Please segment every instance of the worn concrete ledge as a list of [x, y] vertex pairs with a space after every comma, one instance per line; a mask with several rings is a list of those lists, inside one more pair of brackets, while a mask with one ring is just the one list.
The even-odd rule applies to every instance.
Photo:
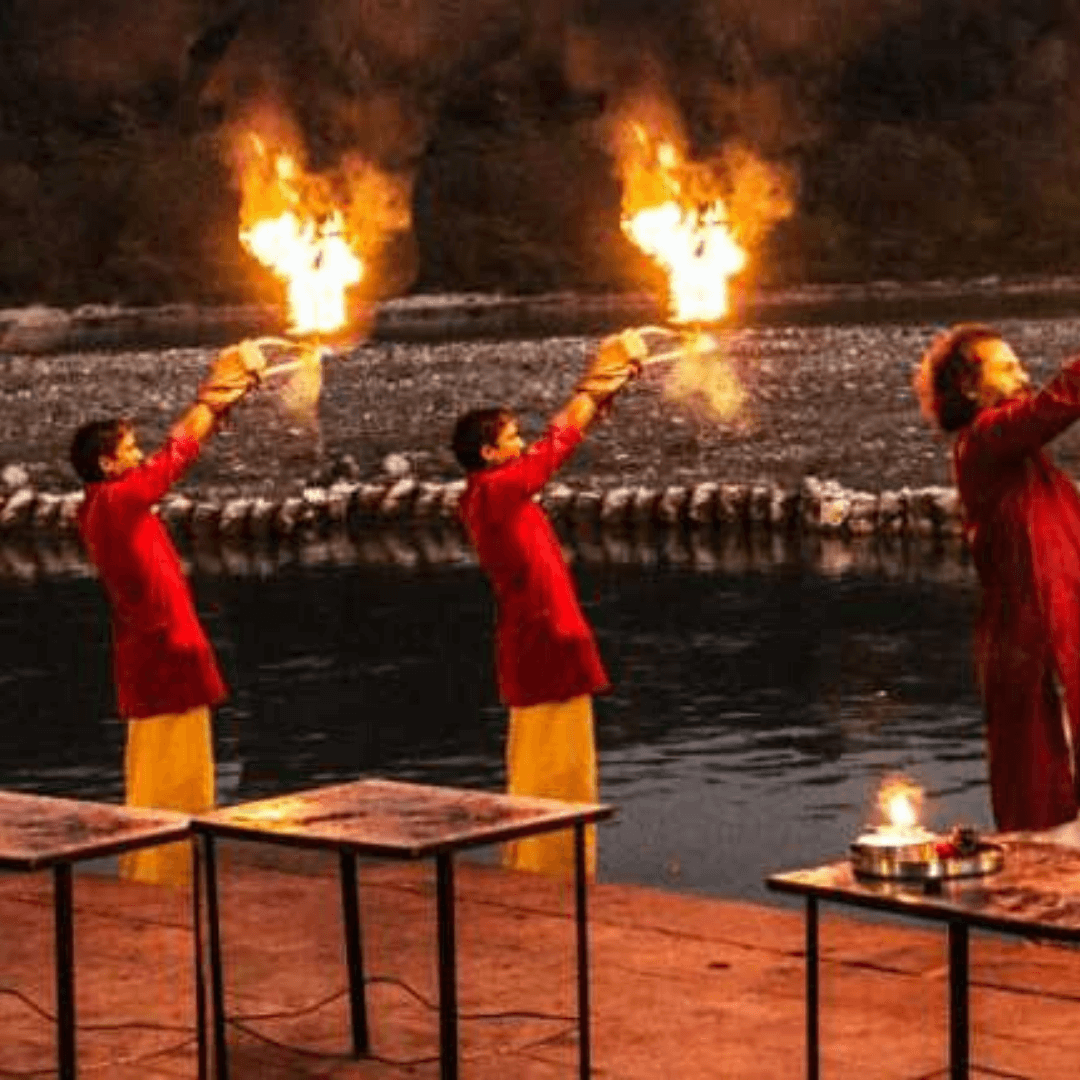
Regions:
[[[238, 1080], [436, 1078], [438, 1038], [434, 874], [427, 865], [362, 862], [359, 879], [372, 1058], [350, 1060], [336, 860], [300, 867], [253, 861], [222, 847], [221, 904], [227, 1002], [231, 1074]], [[800, 911], [603, 882], [589, 892], [594, 1075], [629, 1080], [671, 1075], [683, 1080], [756, 1080], [804, 1076], [804, 937]], [[457, 938], [462, 1076], [474, 1080], [554, 1080], [577, 1075], [573, 903], [569, 884], [462, 861], [456, 865]], [[123, 1080], [170, 1080], [195, 1076], [191, 911], [187, 891], [123, 883], [99, 871], [75, 878], [79, 1074]], [[897, 921], [864, 923], [824, 904], [820, 926], [822, 1076], [918, 1080], [946, 1076], [948, 987], [945, 933]], [[971, 941], [972, 1075], [1034, 1080], [1073, 1080], [1080, 1048], [1075, 1020], [1080, 984], [1076, 950], [978, 934]], [[51, 891], [49, 875], [0, 875], [0, 1071], [21, 1076], [54, 1069]]]

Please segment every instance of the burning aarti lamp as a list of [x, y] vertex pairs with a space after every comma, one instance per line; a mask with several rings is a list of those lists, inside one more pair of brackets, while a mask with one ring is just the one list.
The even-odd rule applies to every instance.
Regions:
[[869, 828], [850, 845], [850, 860], [854, 873], [860, 877], [918, 883], [933, 883], [951, 879], [983, 876], [1001, 869], [1004, 859], [1002, 846], [981, 839], [975, 827], [958, 825], [947, 834], [936, 833], [919, 824], [918, 815], [922, 797], [921, 789], [903, 778], [893, 778], [884, 783], [877, 798], [886, 822]]
[[645, 344], [649, 353], [638, 362], [644, 370], [656, 365], [689, 359], [710, 357], [720, 353], [720, 345], [717, 339], [698, 324], [675, 327], [648, 325], [634, 328]]

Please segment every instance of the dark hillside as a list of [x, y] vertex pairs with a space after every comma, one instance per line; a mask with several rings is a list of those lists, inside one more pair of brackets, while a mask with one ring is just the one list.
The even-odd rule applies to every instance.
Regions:
[[400, 8], [327, 0], [281, 3], [166, 0], [149, 10], [133, 0], [108, 0], [89, 9], [74, 0], [9, 0], [0, 7], [0, 305], [259, 301], [277, 299], [280, 288], [243, 253], [237, 241], [237, 198], [225, 160], [228, 126], [272, 96], [303, 135], [308, 167], [319, 170], [355, 153], [402, 178], [412, 194], [412, 228], [390, 238], [372, 275], [374, 292], [485, 290], [519, 293], [564, 289], [660, 289], [656, 273], [619, 233], [619, 188], [605, 127], [631, 94], [661, 97], [680, 115], [692, 152], [705, 159], [738, 142], [795, 177], [795, 210], [756, 249], [746, 276], [755, 285], [1014, 274], [1076, 273], [1080, 268], [1080, 146], [1074, 136], [1080, 103], [1080, 8], [1069, 0], [571, 0], [527, 6], [504, 0], [446, 7], [424, 0]]

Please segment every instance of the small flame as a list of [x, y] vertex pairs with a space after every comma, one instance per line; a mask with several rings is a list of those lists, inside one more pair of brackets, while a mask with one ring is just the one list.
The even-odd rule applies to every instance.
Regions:
[[735, 369], [723, 352], [722, 343], [710, 334], [696, 333], [688, 338], [683, 347], [683, 353], [665, 382], [664, 393], [669, 399], [683, 403], [689, 410], [708, 418], [731, 421], [739, 414], [747, 399], [747, 393]]
[[693, 167], [685, 164], [673, 144], [664, 141], [654, 146], [644, 127], [634, 124], [638, 152], [627, 174], [621, 225], [625, 234], [644, 252], [659, 263], [667, 273], [673, 322], [714, 322], [726, 314], [728, 307], [728, 280], [746, 265], [746, 254], [734, 237], [724, 200], [692, 192]]
[[888, 825], [897, 830], [913, 830], [918, 826], [923, 797], [923, 790], [905, 777], [891, 777], [884, 781], [877, 795], [878, 807]]
[[244, 174], [240, 240], [250, 253], [287, 284], [291, 329], [297, 333], [329, 333], [344, 327], [348, 320], [347, 291], [364, 277], [364, 264], [351, 248], [341, 211], [328, 204], [328, 195], [316, 178], [306, 175], [288, 153], [268, 150], [263, 141], [253, 135], [254, 154]]

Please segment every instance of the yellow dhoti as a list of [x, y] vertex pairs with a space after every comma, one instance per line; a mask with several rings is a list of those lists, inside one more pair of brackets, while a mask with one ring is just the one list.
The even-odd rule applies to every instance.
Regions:
[[[215, 801], [215, 783], [210, 706], [200, 706], [179, 714], [166, 714], [129, 721], [125, 754], [126, 805], [195, 813], [212, 809]], [[189, 842], [178, 842], [125, 853], [120, 858], [120, 875], [123, 879], [151, 883], [185, 885], [191, 880], [191, 848]]]
[[[567, 801], [594, 803], [598, 801], [598, 782], [591, 695], [581, 695], [567, 701], [510, 709], [507, 757], [508, 794], [551, 798]], [[574, 869], [574, 830], [569, 829], [511, 841], [504, 845], [502, 861], [505, 867], [559, 876], [572, 876]], [[595, 826], [586, 827], [586, 868], [590, 878], [595, 877], [596, 863]]]

